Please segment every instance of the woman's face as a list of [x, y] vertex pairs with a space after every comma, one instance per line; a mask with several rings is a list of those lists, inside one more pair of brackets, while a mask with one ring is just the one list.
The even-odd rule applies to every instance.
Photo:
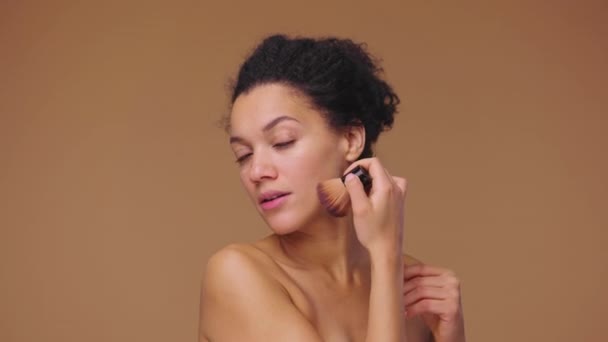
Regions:
[[246, 93], [240, 95], [234, 102], [230, 119], [230, 143], [240, 170], [240, 179], [256, 208], [273, 231], [278, 234], [286, 234], [297, 230], [321, 218], [329, 216], [319, 202], [316, 187], [319, 182], [340, 176], [348, 164], [345, 155], [348, 145], [346, 138], [329, 127], [321, 113], [314, 109], [305, 98], [288, 86], [277, 84], [259, 85]]

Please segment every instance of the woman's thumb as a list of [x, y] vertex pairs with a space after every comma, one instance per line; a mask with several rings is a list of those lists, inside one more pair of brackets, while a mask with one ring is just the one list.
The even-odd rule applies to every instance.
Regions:
[[356, 175], [350, 173], [345, 176], [345, 186], [349, 194], [353, 211], [353, 214], [361, 213], [367, 210], [369, 206], [369, 200], [365, 191], [362, 183]]

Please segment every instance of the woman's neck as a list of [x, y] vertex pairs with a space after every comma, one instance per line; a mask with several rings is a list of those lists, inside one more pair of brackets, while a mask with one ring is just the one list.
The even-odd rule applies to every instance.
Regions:
[[282, 236], [275, 235], [279, 245], [286, 257], [301, 267], [319, 270], [326, 272], [337, 282], [347, 285], [358, 282], [369, 270], [369, 255], [367, 251], [358, 240], [350, 218], [334, 219], [308, 226], [307, 228]]

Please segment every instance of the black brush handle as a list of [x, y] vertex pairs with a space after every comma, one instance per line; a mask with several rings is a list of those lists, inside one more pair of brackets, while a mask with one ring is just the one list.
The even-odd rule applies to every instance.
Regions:
[[365, 191], [369, 196], [369, 192], [371, 189], [372, 183], [372, 179], [367, 170], [359, 165], [358, 165], [341, 178], [343, 183], [344, 182], [345, 182], [346, 175], [350, 174], [351, 173], [359, 177], [359, 178], [363, 185]]

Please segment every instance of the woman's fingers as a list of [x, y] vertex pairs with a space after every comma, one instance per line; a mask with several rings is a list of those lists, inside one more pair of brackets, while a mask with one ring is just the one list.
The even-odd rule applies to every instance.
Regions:
[[438, 288], [445, 287], [446, 283], [444, 278], [440, 276], [422, 276], [418, 277], [412, 278], [404, 282], [403, 289], [403, 293], [404, 295], [408, 293], [418, 287], [434, 287]]
[[431, 276], [448, 275], [453, 276], [453, 272], [449, 270], [442, 268], [428, 265], [424, 264], [416, 264], [412, 265], [405, 266], [404, 271], [404, 280], [406, 280], [418, 276]]
[[372, 192], [384, 191], [392, 188], [392, 184], [393, 180], [377, 158], [364, 158], [356, 161], [349, 166], [345, 174], [349, 173], [355, 166], [360, 166], [366, 169], [369, 173], [372, 180]]
[[407, 318], [412, 317], [423, 314], [431, 314], [444, 317], [446, 316], [450, 317], [455, 315], [458, 308], [451, 304], [443, 300], [431, 299], [423, 299], [405, 308], [406, 316]]
[[415, 265], [406, 266], [404, 272], [404, 294], [403, 298], [405, 317], [407, 319], [417, 316], [421, 317], [436, 339], [441, 335], [440, 339], [464, 341], [464, 325], [460, 293], [459, 281], [451, 270], [422, 264]]
[[460, 299], [460, 289], [456, 287], [452, 286], [436, 286], [437, 282], [432, 285], [425, 285], [415, 286], [407, 290], [407, 292], [404, 292], [404, 300], [406, 306], [416, 302], [423, 299], [430, 299], [445, 300], [450, 302], [459, 303]]
[[353, 174], [348, 174], [345, 179], [345, 186], [348, 193], [351, 199], [352, 210], [354, 215], [358, 215], [363, 214], [368, 211], [371, 204], [368, 198], [362, 183], [358, 177]]
[[407, 307], [421, 300], [426, 299], [444, 300], [447, 299], [447, 295], [445, 289], [437, 287], [421, 286], [410, 291], [404, 295], [404, 305]]
[[449, 317], [460, 310], [460, 282], [451, 270], [438, 267], [420, 264], [406, 266], [404, 272], [404, 282], [403, 289], [405, 310], [410, 317], [415, 315], [429, 313]]

